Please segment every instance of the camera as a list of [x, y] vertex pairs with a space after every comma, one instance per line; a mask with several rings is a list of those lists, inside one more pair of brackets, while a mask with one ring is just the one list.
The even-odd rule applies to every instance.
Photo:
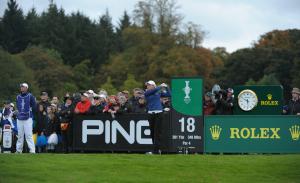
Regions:
[[222, 99], [226, 100], [227, 96], [227, 91], [223, 89], [222, 89], [218, 91], [214, 91], [214, 96], [216, 100], [218, 100]]

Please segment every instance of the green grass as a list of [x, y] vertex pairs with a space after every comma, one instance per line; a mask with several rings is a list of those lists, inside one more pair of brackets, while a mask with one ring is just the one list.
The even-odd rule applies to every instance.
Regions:
[[168, 182], [172, 183], [177, 182], [185, 182], [189, 183], [194, 182], [209, 182], [216, 183], [220, 182], [237, 183], [249, 182], [278, 183], [293, 183], [300, 182], [300, 155], [162, 155], [122, 154], [39, 154], [32, 155], [27, 154], [0, 154], [0, 183], [19, 182], [82, 182], [155, 182]]

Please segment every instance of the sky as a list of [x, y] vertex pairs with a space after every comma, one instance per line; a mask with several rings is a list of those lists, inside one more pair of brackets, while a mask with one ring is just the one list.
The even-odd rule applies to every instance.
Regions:
[[[216, 47], [225, 47], [229, 53], [242, 48], [251, 47], [254, 42], [258, 40], [261, 35], [275, 29], [279, 30], [300, 28], [300, 0], [176, 0], [180, 8], [178, 11], [184, 16], [183, 22], [192, 22], [200, 25], [207, 34], [203, 42], [204, 47], [212, 49]], [[54, 0], [58, 7], [63, 7], [68, 14], [78, 10], [91, 18], [91, 19], [96, 20], [108, 10], [113, 19], [113, 22], [116, 26], [125, 9], [131, 15], [134, 8], [138, 0]], [[25, 13], [33, 7], [35, 7], [38, 13], [46, 10], [49, 4], [49, 0], [16, 0]], [[0, 0], [0, 16], [2, 16], [6, 7], [7, 0]]]

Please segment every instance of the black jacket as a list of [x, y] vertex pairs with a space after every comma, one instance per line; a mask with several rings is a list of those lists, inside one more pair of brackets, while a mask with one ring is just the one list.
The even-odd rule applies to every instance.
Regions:
[[74, 105], [67, 106], [67, 108], [65, 105], [61, 107], [61, 111], [59, 113], [60, 122], [63, 123], [71, 123], [73, 119]]
[[46, 136], [50, 136], [51, 134], [55, 132], [56, 133], [60, 132], [59, 131], [60, 124], [58, 119], [56, 115], [55, 114], [53, 119], [50, 119], [47, 115], [47, 125], [45, 133]]
[[292, 115], [297, 115], [295, 114], [300, 113], [300, 100], [295, 101], [291, 100], [290, 99], [288, 106], [287, 114]]
[[90, 108], [88, 113], [94, 115], [100, 114], [103, 113], [104, 107], [104, 106], [100, 104], [101, 105], [92, 105]]

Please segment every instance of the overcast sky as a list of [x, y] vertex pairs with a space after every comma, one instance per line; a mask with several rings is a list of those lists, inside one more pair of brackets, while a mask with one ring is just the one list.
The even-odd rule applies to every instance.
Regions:
[[[202, 26], [202, 30], [209, 32], [203, 43], [203, 46], [211, 49], [219, 46], [226, 47], [227, 51], [231, 52], [241, 48], [250, 47], [254, 41], [258, 40], [259, 36], [275, 29], [290, 29], [295, 28], [300, 29], [300, 0], [176, 0], [180, 8], [179, 12], [185, 16], [184, 22], [191, 21]], [[108, 9], [115, 25], [117, 24], [118, 20], [122, 15], [125, 9], [131, 15], [135, 5], [138, 0], [53, 0], [59, 7], [63, 7], [67, 13], [73, 12], [78, 10], [88, 16], [92, 19], [96, 19]], [[25, 13], [34, 6], [39, 13], [47, 9], [50, 0], [16, 0]], [[7, 0], [0, 0], [0, 16], [2, 16], [6, 7]]]

